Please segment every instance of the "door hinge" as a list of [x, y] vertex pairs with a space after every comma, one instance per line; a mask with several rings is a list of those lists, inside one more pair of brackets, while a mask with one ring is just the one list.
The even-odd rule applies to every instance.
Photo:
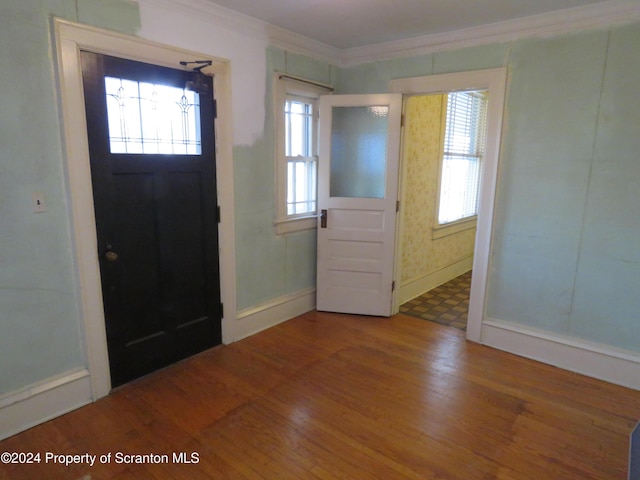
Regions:
[[403, 127], [405, 126], [405, 114], [402, 114], [401, 117], [401, 121], [400, 126]]
[[216, 99], [213, 99], [213, 115], [214, 119], [217, 119], [218, 116], [217, 101]]
[[400, 202], [399, 199], [396, 203], [396, 213], [400, 211]]
[[395, 291], [395, 286], [396, 282], [394, 281], [392, 281], [391, 291], [393, 291], [391, 292]]
[[224, 318], [224, 304], [221, 302], [219, 306], [219, 314], [221, 319]]
[[221, 223], [221, 210], [220, 206], [217, 206], [216, 214], [217, 218], [217, 223]]

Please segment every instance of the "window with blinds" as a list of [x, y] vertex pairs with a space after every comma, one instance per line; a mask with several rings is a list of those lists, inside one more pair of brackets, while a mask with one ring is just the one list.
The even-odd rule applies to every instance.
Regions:
[[438, 218], [438, 223], [442, 225], [465, 219], [477, 215], [481, 165], [485, 147], [487, 92], [481, 91], [469, 91], [467, 92], [456, 92], [448, 94], [444, 142]]

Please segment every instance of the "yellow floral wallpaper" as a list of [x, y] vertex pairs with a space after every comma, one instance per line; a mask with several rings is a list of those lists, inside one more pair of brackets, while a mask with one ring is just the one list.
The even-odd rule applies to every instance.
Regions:
[[403, 143], [404, 147], [403, 162], [405, 171], [403, 204], [402, 267], [401, 283], [406, 283], [427, 276], [448, 266], [473, 253], [475, 238], [475, 228], [432, 240], [432, 230], [436, 223], [436, 204], [438, 189], [438, 179], [444, 121], [446, 113], [446, 95], [422, 95], [408, 97], [405, 104], [405, 126]]

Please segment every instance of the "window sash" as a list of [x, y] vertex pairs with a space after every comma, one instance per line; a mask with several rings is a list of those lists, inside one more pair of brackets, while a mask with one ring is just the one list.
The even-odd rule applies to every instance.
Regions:
[[285, 155], [289, 157], [296, 156], [310, 156], [314, 155], [315, 142], [313, 130], [314, 128], [314, 103], [307, 99], [300, 99], [299, 97], [287, 96], [285, 104]]
[[295, 157], [287, 157], [287, 215], [291, 217], [315, 213], [317, 209], [317, 156], [306, 157], [297, 156]]
[[295, 95], [286, 95], [284, 108], [285, 128], [286, 193], [286, 218], [293, 218], [317, 213], [317, 166], [316, 143], [316, 99]]

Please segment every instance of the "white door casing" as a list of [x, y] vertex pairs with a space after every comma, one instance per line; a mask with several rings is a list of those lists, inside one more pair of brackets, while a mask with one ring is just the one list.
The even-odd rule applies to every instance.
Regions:
[[[482, 164], [473, 270], [466, 336], [470, 341], [481, 342], [487, 286], [487, 278], [491, 248], [491, 238], [498, 171], [503, 115], [507, 84], [507, 67], [493, 69], [399, 79], [390, 81], [390, 91], [403, 94], [440, 94], [454, 91], [483, 90], [488, 91], [488, 101], [485, 157]], [[397, 262], [402, 257], [399, 243], [396, 253]], [[398, 311], [398, 306], [394, 304], [394, 313]]]
[[74, 254], [79, 284], [78, 290], [85, 336], [85, 346], [94, 400], [109, 394], [110, 381], [103, 307], [97, 252], [96, 233], [91, 182], [80, 60], [80, 50], [84, 49], [99, 53], [176, 68], [181, 60], [212, 58], [212, 65], [202, 70], [206, 74], [213, 75], [218, 109], [216, 128], [218, 194], [223, 220], [219, 227], [221, 295], [226, 310], [222, 323], [222, 343], [229, 343], [235, 340], [235, 249], [233, 207], [233, 182], [225, 180], [233, 178], [231, 122], [231, 89], [230, 66], [228, 61], [134, 37], [54, 18], [53, 25], [56, 42], [56, 57], [66, 157], [66, 167], [70, 206], [73, 223]]
[[[390, 317], [392, 310], [397, 203], [402, 96], [398, 94], [372, 94], [368, 95], [333, 95], [320, 97], [320, 116], [318, 194], [318, 209], [325, 212], [319, 219], [318, 227], [317, 284], [317, 310]], [[367, 124], [373, 121], [376, 134], [356, 128], [353, 114]], [[346, 115], [340, 124], [335, 115], [343, 111]], [[337, 163], [344, 156], [344, 163]], [[364, 155], [358, 158], [356, 151]], [[370, 160], [378, 155], [377, 161]]]

